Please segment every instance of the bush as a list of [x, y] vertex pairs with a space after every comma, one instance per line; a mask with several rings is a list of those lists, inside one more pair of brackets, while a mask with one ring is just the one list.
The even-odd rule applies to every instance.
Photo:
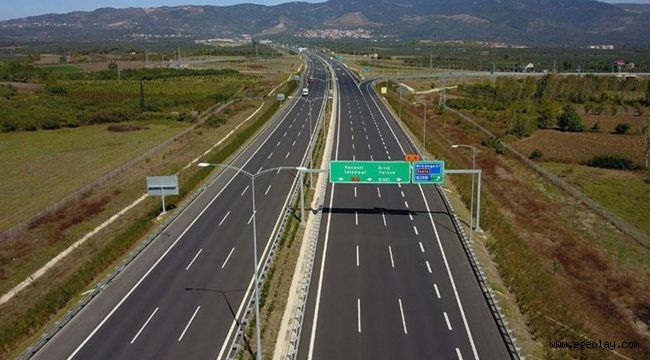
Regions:
[[599, 132], [600, 130], [600, 122], [598, 121], [590, 128], [591, 132]]
[[581, 119], [573, 107], [568, 105], [563, 108], [563, 111], [558, 122], [558, 126], [561, 131], [577, 132], [581, 132], [585, 129]]
[[41, 124], [41, 128], [44, 130], [52, 130], [59, 129], [61, 126], [59, 122], [59, 121], [52, 119], [47, 119]]
[[49, 95], [60, 96], [66, 95], [67, 91], [62, 87], [58, 86], [49, 85], [44, 88], [45, 93]]
[[509, 129], [508, 128], [508, 133], [516, 136], [520, 138], [530, 136], [534, 131], [535, 126], [534, 121], [530, 121], [529, 118], [521, 114], [515, 114], [511, 125]]
[[533, 160], [537, 160], [541, 158], [543, 155], [541, 151], [537, 149], [534, 149], [529, 156], [529, 159]]
[[482, 145], [492, 148], [496, 151], [497, 154], [503, 154], [505, 151], [505, 145], [504, 147], [502, 140], [495, 136], [491, 136], [487, 138], [486, 138], [482, 141]]
[[13, 86], [9, 85], [0, 85], [0, 98], [9, 99], [10, 99], [15, 95], [16, 91], [16, 90]]
[[629, 129], [630, 127], [631, 126], [627, 123], [619, 123], [615, 128], [615, 133], [621, 135], [625, 134]]
[[630, 170], [635, 170], [639, 168], [630, 160], [622, 156], [614, 154], [605, 154], [603, 155], [598, 155], [594, 157], [586, 163], [587, 166], [594, 167], [609, 169]]
[[1, 127], [1, 131], [4, 132], [13, 132], [18, 130], [18, 124], [15, 122], [11, 120], [6, 120], [2, 123]]
[[553, 110], [550, 106], [546, 106], [537, 110], [538, 114], [537, 123], [537, 127], [541, 129], [549, 129], [554, 128], [557, 124], [557, 120], [556, 115]]

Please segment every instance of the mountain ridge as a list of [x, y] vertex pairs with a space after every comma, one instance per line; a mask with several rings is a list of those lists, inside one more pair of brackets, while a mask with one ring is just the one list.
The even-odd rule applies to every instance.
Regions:
[[243, 34], [258, 35], [292, 36], [304, 30], [336, 27], [369, 29], [376, 36], [438, 40], [493, 40], [524, 43], [566, 44], [601, 43], [648, 45], [648, 40], [642, 35], [650, 33], [650, 13], [645, 6], [631, 6], [627, 4], [609, 4], [591, 0], [456, 0], [452, 2], [441, 0], [402, 0], [398, 3], [386, 0], [330, 0], [322, 3], [292, 2], [270, 6], [246, 3], [228, 6], [194, 5], [147, 8], [102, 8], [92, 11], [79, 11], [63, 14], [50, 14], [0, 21], [0, 38], [6, 41], [24, 42], [50, 40], [80, 41], [85, 40], [128, 40], [136, 34], [175, 35], [196, 39], [210, 37], [238, 36]]

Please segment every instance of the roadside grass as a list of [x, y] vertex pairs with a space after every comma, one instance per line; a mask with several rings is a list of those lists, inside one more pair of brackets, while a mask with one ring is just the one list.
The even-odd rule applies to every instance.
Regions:
[[3, 216], [0, 217], [0, 231], [32, 217], [37, 212], [138, 154], [167, 139], [191, 125], [184, 122], [156, 121], [136, 123], [141, 130], [121, 132], [108, 131], [109, 125], [100, 125], [44, 131], [26, 132], [0, 133], [0, 171], [3, 175], [0, 190], [2, 197]]
[[594, 168], [580, 165], [544, 162], [542, 166], [577, 187], [588, 196], [613, 212], [646, 234], [650, 237], [650, 184], [643, 180], [650, 178], [650, 172], [646, 171], [635, 172]]
[[[29, 345], [35, 341], [40, 332], [70, 309], [83, 290], [90, 288], [121, 260], [155, 224], [154, 218], [161, 212], [158, 199], [148, 199], [110, 227], [102, 231], [56, 266], [41, 279], [24, 290], [8, 303], [2, 305], [0, 313], [0, 357], [16, 357]], [[182, 166], [205, 150], [254, 110], [255, 106], [244, 106], [241, 113], [232, 113], [228, 123], [215, 129], [205, 126], [199, 127], [150, 160], [140, 164], [132, 171], [120, 177], [88, 196], [88, 200], [114, 194], [114, 199], [105, 204], [97, 216], [93, 216], [62, 231], [62, 227], [79, 211], [79, 204], [75, 204], [14, 241], [0, 250], [3, 282], [7, 287], [21, 280], [10, 270], [16, 268], [13, 260], [34, 265], [31, 269], [23, 271], [23, 275], [32, 271], [96, 225], [128, 204], [144, 192], [142, 182], [145, 175], [174, 173], [180, 171]], [[242, 128], [228, 141], [212, 152], [205, 160], [211, 162], [223, 162], [245, 144], [274, 114], [279, 106], [277, 102], [268, 102], [264, 108], [252, 122]], [[191, 166], [180, 174], [181, 196], [169, 199], [170, 209], [177, 206], [211, 173], [206, 169]], [[41, 264], [33, 259], [42, 260]]]
[[535, 150], [541, 151], [543, 161], [559, 162], [579, 164], [587, 161], [597, 155], [608, 154], [617, 154], [622, 155], [638, 164], [643, 164], [642, 152], [643, 146], [643, 138], [639, 135], [616, 135], [608, 133], [592, 133], [588, 132], [578, 133], [563, 132], [555, 130], [540, 130], [535, 131], [531, 136], [516, 141], [512, 145], [523, 154], [529, 155]]
[[[484, 190], [482, 196], [482, 227], [494, 239], [488, 246], [506, 286], [513, 293], [533, 335], [543, 353], [542, 357], [553, 358], [578, 357], [588, 359], [612, 358], [614, 354], [604, 351], [583, 352], [553, 351], [547, 347], [548, 341], [594, 339], [633, 339], [640, 342], [642, 349], [621, 352], [634, 358], [645, 352], [650, 345], [643, 326], [650, 306], [650, 264], [647, 260], [649, 251], [591, 212], [581, 204], [551, 186], [544, 186], [545, 181], [517, 161], [506, 156], [499, 156], [489, 149], [480, 146], [477, 166], [484, 171]], [[471, 160], [467, 153], [453, 150], [449, 147], [454, 143], [479, 144], [482, 137], [473, 129], [463, 129], [452, 114], [446, 113], [442, 115], [431, 115], [427, 129], [427, 148], [433, 153], [446, 160], [449, 168], [470, 166]], [[419, 108], [404, 103], [402, 120], [417, 137], [421, 136], [421, 121]], [[469, 178], [460, 178], [453, 183], [460, 189], [464, 203], [469, 206]], [[397, 94], [392, 90], [388, 96], [393, 108], [397, 108]], [[640, 254], [633, 257], [628, 254]]]

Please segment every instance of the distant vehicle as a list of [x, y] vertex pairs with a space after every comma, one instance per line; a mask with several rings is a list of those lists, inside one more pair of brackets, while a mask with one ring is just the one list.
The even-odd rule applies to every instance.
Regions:
[[314, 82], [314, 76], [312, 75], [310, 75], [308, 79], [308, 83], [311, 84]]
[[302, 94], [304, 96], [308, 96], [309, 94], [309, 89], [305, 87], [304, 89], [303, 87]]

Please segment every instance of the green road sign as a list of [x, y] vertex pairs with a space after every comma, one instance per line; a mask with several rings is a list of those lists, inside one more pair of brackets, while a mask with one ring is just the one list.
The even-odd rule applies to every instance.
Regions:
[[417, 161], [413, 162], [412, 181], [413, 183], [428, 184], [442, 184], [444, 181], [444, 161]]
[[410, 162], [404, 161], [330, 161], [330, 183], [382, 183], [386, 184], [409, 183], [411, 166]]

